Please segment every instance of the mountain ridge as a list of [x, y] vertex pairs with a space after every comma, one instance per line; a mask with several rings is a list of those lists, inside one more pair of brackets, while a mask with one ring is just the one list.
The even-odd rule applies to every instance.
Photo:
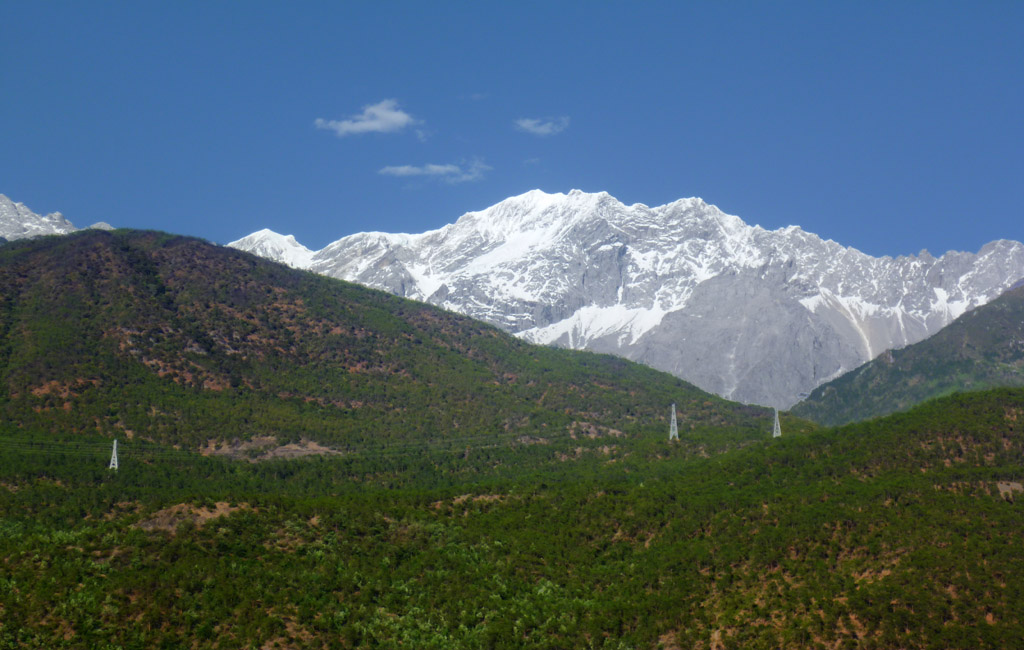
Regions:
[[[885, 350], [920, 341], [975, 306], [988, 302], [1024, 275], [1024, 245], [1006, 239], [988, 243], [977, 253], [950, 251], [937, 258], [924, 250], [919, 256], [873, 257], [791, 225], [774, 231], [751, 225], [697, 198], [682, 199], [660, 206], [624, 205], [606, 192], [554, 194], [533, 190], [480, 211], [466, 213], [448, 226], [418, 234], [355, 233], [314, 252], [305, 268], [430, 303], [482, 319], [531, 342], [612, 353], [664, 370], [726, 398], [785, 408], [818, 385], [851, 370]], [[246, 249], [242, 239], [229, 245]]]
[[[253, 255], [192, 238], [145, 231], [88, 231], [63, 236], [11, 242], [0, 248], [0, 420], [22, 429], [80, 434], [125, 435], [196, 449], [216, 440], [272, 436], [282, 443], [306, 439], [338, 449], [435, 441], [516, 445], [519, 437], [562, 444], [591, 430], [596, 438], [662, 430], [671, 402], [679, 402], [681, 430], [694, 431], [693, 448], [758, 434], [769, 414], [763, 409], [725, 402], [669, 375], [615, 357], [533, 346], [478, 320], [357, 285], [287, 268]], [[699, 432], [712, 427], [726, 429], [726, 434]]]

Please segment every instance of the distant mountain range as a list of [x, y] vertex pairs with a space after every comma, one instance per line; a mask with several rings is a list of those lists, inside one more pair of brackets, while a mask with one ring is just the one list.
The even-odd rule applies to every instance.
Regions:
[[793, 408], [793, 413], [831, 426], [907, 409], [925, 400], [955, 392], [1005, 386], [1024, 386], [1024, 284], [1010, 290], [992, 302], [966, 313], [931, 337], [905, 348], [887, 351], [865, 365], [815, 389], [808, 398]]
[[228, 245], [297, 267], [367, 285], [482, 319], [531, 342], [611, 353], [664, 370], [728, 399], [787, 408], [822, 383], [848, 372], [889, 349], [907, 346], [933, 334], [969, 310], [992, 300], [1024, 276], [1024, 244], [1004, 239], [987, 244], [977, 253], [950, 252], [937, 258], [924, 251], [916, 256], [876, 258], [792, 226], [772, 231], [749, 225], [694, 197], [661, 206], [625, 205], [606, 193], [589, 194], [575, 190], [565, 195], [532, 191], [462, 217], [441, 229], [419, 234], [360, 233], [343, 238], [316, 252], [289, 238], [265, 229]]

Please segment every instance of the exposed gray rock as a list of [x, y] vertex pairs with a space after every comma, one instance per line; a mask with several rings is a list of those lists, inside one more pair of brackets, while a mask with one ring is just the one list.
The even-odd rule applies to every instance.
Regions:
[[33, 212], [23, 204], [14, 202], [4, 195], [0, 193], [0, 236], [8, 240], [13, 240], [53, 234], [66, 234], [79, 230], [60, 213], [56, 212], [43, 216], [37, 214]]

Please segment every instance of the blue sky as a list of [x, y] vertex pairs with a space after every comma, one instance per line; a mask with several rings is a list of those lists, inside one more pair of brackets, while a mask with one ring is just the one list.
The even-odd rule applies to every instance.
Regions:
[[877, 256], [976, 249], [994, 238], [1024, 239], [1024, 2], [270, 2], [50, 2], [3, 0], [0, 4], [0, 89], [0, 192], [38, 212], [61, 211], [78, 226], [102, 220], [118, 226], [161, 229], [226, 242], [264, 227], [295, 236], [313, 249], [358, 231], [422, 232], [530, 189], [607, 191], [626, 203], [656, 205], [695, 195], [766, 229], [793, 224]]

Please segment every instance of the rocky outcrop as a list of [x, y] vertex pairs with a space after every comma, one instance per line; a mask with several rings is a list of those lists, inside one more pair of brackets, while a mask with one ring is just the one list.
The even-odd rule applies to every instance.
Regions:
[[22, 203], [14, 202], [0, 193], [0, 237], [9, 240], [13, 240], [53, 234], [66, 234], [79, 230], [58, 211], [44, 216], [34, 213]]

